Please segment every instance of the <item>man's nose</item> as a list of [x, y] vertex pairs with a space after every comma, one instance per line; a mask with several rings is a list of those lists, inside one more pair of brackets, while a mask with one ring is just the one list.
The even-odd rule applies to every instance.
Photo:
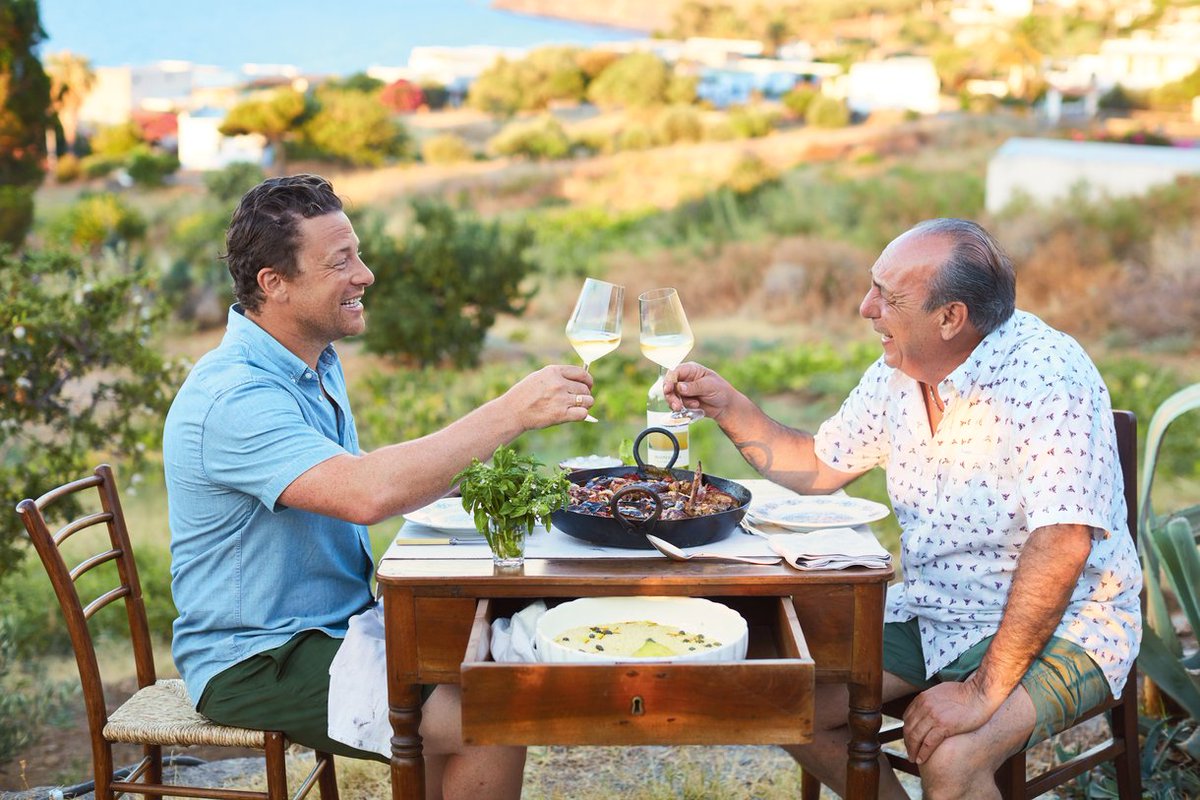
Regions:
[[361, 271], [357, 278], [356, 282], [366, 286], [372, 285], [375, 281], [375, 277], [372, 271], [365, 263], [360, 261], [361, 265]]
[[870, 290], [864, 297], [860, 304], [859, 310], [860, 316], [870, 320], [876, 316], [876, 305], [874, 297], [874, 291]]

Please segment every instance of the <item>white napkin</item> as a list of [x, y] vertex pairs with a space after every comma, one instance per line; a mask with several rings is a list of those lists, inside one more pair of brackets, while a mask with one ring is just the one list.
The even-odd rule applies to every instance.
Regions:
[[771, 535], [767, 539], [768, 545], [794, 567], [801, 570], [820, 569], [839, 569], [855, 566], [875, 568], [886, 568], [890, 563], [890, 555], [878, 542], [873, 535], [860, 533], [850, 528], [830, 528], [807, 533], [792, 533]]
[[539, 660], [536, 652], [535, 635], [537, 622], [547, 610], [545, 602], [538, 599], [510, 618], [498, 618], [492, 622], [491, 653], [495, 662], [535, 662]]
[[380, 600], [374, 606], [350, 619], [348, 631], [329, 668], [328, 718], [327, 731], [330, 738], [359, 749], [377, 753], [387, 758], [391, 757], [392, 728], [388, 718], [387, 671], [382, 605]]

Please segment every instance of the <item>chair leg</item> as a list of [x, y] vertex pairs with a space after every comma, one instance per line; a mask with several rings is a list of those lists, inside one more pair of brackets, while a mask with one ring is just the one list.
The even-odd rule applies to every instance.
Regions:
[[819, 779], [811, 773], [802, 769], [801, 786], [801, 800], [819, 800], [822, 785]]
[[282, 733], [269, 731], [265, 735], [265, 750], [267, 789], [268, 800], [287, 800], [288, 796], [285, 753], [285, 739]]
[[338, 787], [336, 777], [334, 757], [330, 754], [315, 750], [315, 756], [318, 763], [324, 762], [318, 784], [322, 800], [339, 800]]
[[1026, 752], [1022, 750], [1007, 759], [995, 773], [995, 780], [1000, 793], [1004, 800], [1025, 800], [1026, 794]]
[[[149, 760], [149, 765], [142, 782], [149, 784], [162, 784], [163, 778], [162, 749], [160, 745], [148, 745], [144, 747], [144, 754]], [[146, 794], [141, 796], [143, 796], [144, 800], [150, 800], [157, 796]]]
[[1136, 683], [1131, 672], [1131, 680], [1127, 682], [1121, 702], [1112, 709], [1110, 721], [1113, 739], [1124, 741], [1124, 751], [1117, 759], [1115, 764], [1118, 789], [1118, 797], [1122, 800], [1138, 800], [1142, 795], [1140, 768], [1140, 745], [1138, 727], [1138, 711], [1136, 697]]

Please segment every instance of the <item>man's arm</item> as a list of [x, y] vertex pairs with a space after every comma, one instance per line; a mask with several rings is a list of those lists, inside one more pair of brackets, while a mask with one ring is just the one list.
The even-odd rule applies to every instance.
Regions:
[[862, 473], [843, 472], [827, 465], [816, 456], [814, 435], [784, 425], [771, 418], [752, 401], [713, 371], [698, 364], [689, 362], [668, 373], [664, 381], [664, 392], [673, 408], [699, 408], [715, 421], [749, 464], [763, 476], [781, 485], [804, 494], [826, 494], [841, 488]]
[[964, 681], [941, 683], [923, 692], [909, 705], [904, 718], [905, 740], [908, 751], [918, 764], [923, 763], [946, 738], [975, 730], [987, 722], [1010, 695], [1060, 623], [1090, 553], [1092, 529], [1084, 525], [1052, 525], [1033, 531], [1022, 549], [1000, 625], [977, 671]]
[[593, 379], [582, 368], [551, 366], [529, 375], [500, 397], [489, 402], [441, 430], [415, 440], [387, 446], [362, 455], [343, 454], [327, 459], [301, 474], [280, 494], [279, 501], [288, 506], [363, 524], [371, 524], [424, 505], [448, 493], [453, 476], [471, 463], [471, 458], [488, 459], [497, 447], [527, 431], [567, 421], [581, 421], [594, 401], [590, 389]]

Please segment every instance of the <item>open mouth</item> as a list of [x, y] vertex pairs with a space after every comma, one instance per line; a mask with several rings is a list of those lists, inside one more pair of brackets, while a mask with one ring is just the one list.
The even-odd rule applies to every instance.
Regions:
[[341, 304], [342, 307], [349, 310], [360, 310], [363, 306], [361, 297], [357, 297], [349, 300], [343, 301]]

